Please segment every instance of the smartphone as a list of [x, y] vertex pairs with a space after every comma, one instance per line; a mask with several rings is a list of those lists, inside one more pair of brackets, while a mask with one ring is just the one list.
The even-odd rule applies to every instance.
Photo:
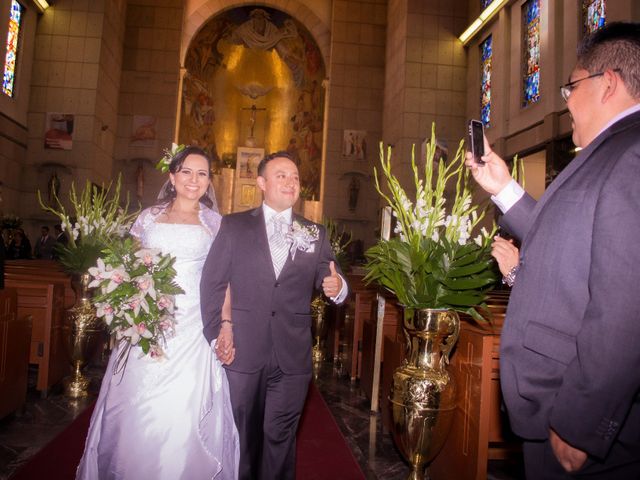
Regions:
[[469, 122], [468, 128], [469, 132], [470, 150], [473, 156], [476, 163], [481, 164], [485, 163], [481, 158], [484, 154], [484, 140], [483, 125], [481, 121], [471, 119]]

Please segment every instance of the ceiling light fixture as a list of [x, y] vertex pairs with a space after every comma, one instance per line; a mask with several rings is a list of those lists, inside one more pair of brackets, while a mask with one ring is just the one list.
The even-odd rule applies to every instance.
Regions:
[[507, 4], [509, 0], [493, 0], [493, 2], [487, 6], [463, 33], [459, 36], [459, 40], [465, 45], [474, 37], [476, 33], [480, 31], [493, 17], [497, 13]]
[[42, 14], [45, 10], [50, 7], [49, 2], [48, 4], [47, 0], [33, 0], [35, 4]]

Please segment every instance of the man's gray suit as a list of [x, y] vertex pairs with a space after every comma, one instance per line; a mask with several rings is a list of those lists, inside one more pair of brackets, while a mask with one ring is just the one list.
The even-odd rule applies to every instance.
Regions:
[[610, 126], [589, 144], [552, 183], [537, 204], [527, 193], [503, 217], [501, 224], [522, 241], [520, 266], [510, 300], [501, 342], [500, 374], [503, 392], [513, 430], [526, 440], [546, 440], [551, 427], [569, 444], [588, 453], [590, 457], [581, 472], [598, 472], [640, 460], [640, 254], [640, 115], [636, 112]]
[[[263, 424], [248, 426], [242, 424], [253, 422], [243, 404], [248, 396], [263, 395], [246, 387], [245, 380], [268, 365], [275, 364], [288, 378], [293, 379], [290, 392], [284, 396], [282, 410], [294, 409], [292, 417], [285, 420], [296, 425], [303, 405], [312, 370], [311, 353], [312, 346], [310, 305], [313, 292], [321, 289], [323, 279], [330, 274], [329, 262], [335, 261], [324, 227], [318, 224], [319, 238], [315, 243], [313, 252], [297, 251], [293, 261], [289, 255], [279, 276], [275, 278], [262, 207], [252, 210], [223, 217], [221, 227], [205, 263], [201, 283], [202, 314], [204, 325], [203, 333], [209, 342], [218, 337], [220, 330], [221, 310], [227, 285], [230, 284], [231, 296], [234, 346], [236, 350], [235, 360], [227, 366], [232, 402], [241, 440], [241, 478], [260, 478], [255, 472], [242, 471], [248, 455], [259, 455], [261, 439], [257, 437], [262, 430]], [[294, 473], [295, 465], [289, 465], [287, 473], [263, 473], [261, 478], [287, 478]], [[284, 445], [279, 455], [289, 456], [288, 461], [294, 461], [289, 445]], [[315, 225], [300, 216], [293, 215], [293, 220], [306, 225]], [[245, 427], [253, 429], [250, 439]]]

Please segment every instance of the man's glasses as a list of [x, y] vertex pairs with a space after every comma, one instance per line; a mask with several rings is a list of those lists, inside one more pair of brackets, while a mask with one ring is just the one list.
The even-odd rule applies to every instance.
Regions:
[[[568, 99], [578, 83], [588, 79], [598, 77], [604, 75], [605, 72], [598, 72], [576, 80], [569, 82], [564, 85], [560, 86], [560, 92], [562, 97], [566, 102]], [[619, 69], [613, 69], [614, 72], [619, 72]]]

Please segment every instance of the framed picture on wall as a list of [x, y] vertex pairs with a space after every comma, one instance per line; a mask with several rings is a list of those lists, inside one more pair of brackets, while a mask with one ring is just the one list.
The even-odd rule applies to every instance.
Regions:
[[249, 207], [253, 206], [254, 202], [256, 187], [257, 186], [249, 184], [245, 184], [241, 186], [240, 202], [240, 206], [245, 207]]
[[362, 160], [366, 159], [367, 150], [366, 139], [367, 132], [363, 130], [344, 130], [343, 135], [343, 156], [347, 157], [351, 157], [354, 159]]
[[257, 166], [264, 156], [264, 149], [260, 148], [238, 147], [237, 151], [236, 176], [240, 179], [244, 179], [248, 180], [257, 178]]
[[259, 205], [261, 201], [256, 182], [258, 165], [264, 156], [264, 148], [242, 147], [238, 147], [237, 150], [235, 176], [235, 185], [233, 193], [233, 212], [242, 211]]

